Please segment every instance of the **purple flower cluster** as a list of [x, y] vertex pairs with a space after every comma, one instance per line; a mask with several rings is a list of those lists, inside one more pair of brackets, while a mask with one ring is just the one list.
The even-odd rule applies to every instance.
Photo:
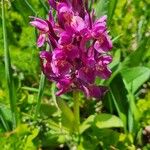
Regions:
[[52, 51], [41, 51], [40, 56], [42, 65], [42, 69], [47, 78], [52, 81], [55, 81], [59, 91], [56, 93], [58, 96], [62, 94], [75, 89], [83, 91], [87, 97], [91, 97], [100, 98], [107, 90], [107, 88], [102, 86], [96, 86], [95, 81], [96, 77], [100, 77], [102, 79], [106, 79], [110, 77], [111, 71], [108, 67], [112, 60], [111, 56], [107, 54], [112, 48], [112, 42], [108, 34], [106, 25], [107, 17], [103, 16], [99, 19], [95, 20], [94, 10], [90, 13], [88, 10], [88, 1], [86, 0], [83, 3], [83, 0], [49, 0], [49, 5], [56, 11], [56, 15], [55, 19], [52, 15], [52, 10], [49, 11], [49, 18], [46, 20], [41, 20], [43, 19], [33, 17], [33, 21], [30, 22], [32, 26], [36, 27], [39, 31], [39, 36], [37, 42], [38, 47], [42, 47], [46, 43], [50, 44]]

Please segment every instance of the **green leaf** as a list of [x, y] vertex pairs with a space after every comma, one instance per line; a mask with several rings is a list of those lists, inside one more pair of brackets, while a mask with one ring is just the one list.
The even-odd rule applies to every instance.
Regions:
[[119, 142], [119, 133], [111, 129], [105, 128], [106, 129], [93, 128], [94, 134], [92, 135], [97, 137], [97, 140], [101, 141], [102, 145], [101, 143], [102, 148], [100, 149], [107, 150], [112, 149], [109, 147], [113, 147], [118, 148], [116, 147], [118, 142]]
[[119, 127], [123, 127], [123, 124], [120, 118], [114, 115], [108, 114], [100, 114], [96, 116], [94, 121], [94, 125], [95, 123], [96, 127], [101, 128], [110, 128]]
[[129, 90], [133, 93], [135, 93], [139, 87], [143, 85], [145, 81], [146, 82], [150, 77], [150, 69], [145, 67], [135, 67], [133, 68], [128, 68], [121, 71], [121, 73], [127, 84], [128, 88], [128, 90]]
[[108, 66], [111, 68], [113, 68], [117, 66], [117, 64], [118, 66], [120, 62], [121, 52], [122, 51], [118, 50], [114, 53], [113, 58], [113, 60], [111, 64]]
[[[29, 126], [26, 124], [21, 124], [16, 128], [15, 132], [16, 130], [16, 135], [17, 137], [15, 138], [19, 138], [20, 141], [18, 141], [22, 143], [21, 144], [20, 146], [23, 147], [23, 150], [36, 150], [36, 148], [33, 142], [33, 140], [37, 137], [39, 133], [39, 129], [37, 128], [32, 129], [34, 130], [30, 130]], [[22, 135], [23, 137], [26, 136], [26, 140], [25, 141], [21, 140]], [[18, 149], [19, 145], [15, 148]]]
[[26, 0], [21, 0], [23, 1], [17, 0], [16, 0], [11, 3], [13, 8], [15, 9], [13, 10], [15, 10], [21, 14], [26, 24], [29, 20], [29, 17], [27, 16], [35, 15], [36, 13], [36, 12], [32, 6], [30, 5], [32, 4], [27, 3], [29, 4], [28, 6], [26, 2], [28, 1]]
[[[24, 150], [28, 150], [33, 149], [34, 150], [33, 146], [34, 147], [33, 141], [32, 140], [36, 138], [39, 132], [39, 129], [35, 128], [32, 132], [31, 135], [28, 136], [24, 149]], [[34, 149], [36, 150], [36, 148]]]
[[[128, 106], [127, 95], [128, 93], [125, 87], [124, 83], [120, 74], [116, 75], [113, 79], [110, 84], [109, 91], [111, 91], [107, 93], [105, 97], [104, 103], [105, 107], [106, 107], [109, 109], [110, 109], [110, 112], [114, 112], [115, 111], [116, 113], [116, 110], [118, 114], [124, 125], [124, 129], [126, 132], [127, 122], [127, 117], [129, 105]], [[107, 107], [110, 106], [112, 107], [109, 108]]]
[[118, 0], [109, 0], [108, 7], [108, 21], [110, 22], [115, 12], [115, 11], [117, 4]]
[[108, 15], [108, 21], [110, 22], [114, 14], [117, 4], [118, 0], [107, 0], [109, 1], [104, 0], [100, 0], [99, 2], [94, 5], [94, 8], [96, 12], [96, 15], [99, 17], [104, 15]]
[[40, 113], [46, 116], [50, 116], [49, 117], [53, 115], [57, 110], [57, 108], [53, 105], [42, 103], [41, 106]]
[[106, 3], [106, 0], [100, 0], [99, 2], [94, 5], [95, 13], [96, 11], [96, 16], [99, 17], [107, 14], [107, 12], [108, 0]]
[[64, 144], [65, 142], [65, 136], [63, 134], [59, 134], [55, 132], [54, 133], [51, 129], [50, 131], [48, 131], [45, 135], [41, 137], [41, 142], [43, 147], [50, 147], [50, 149], [54, 149], [60, 145], [60, 144]]
[[67, 127], [68, 129], [73, 130], [75, 128], [75, 124], [73, 123], [75, 123], [75, 119], [74, 115], [72, 111], [66, 103], [66, 102], [61, 99], [57, 99], [57, 103], [62, 113], [62, 122], [63, 126]]
[[95, 116], [96, 115], [90, 115], [80, 126], [80, 133], [82, 133], [88, 129], [89, 128], [90, 128], [93, 123]]
[[8, 41], [7, 28], [6, 26], [8, 22], [7, 23], [6, 16], [8, 12], [8, 10], [6, 14], [6, 12], [4, 2], [4, 0], [2, 0], [2, 22], [3, 34], [4, 50], [4, 55], [5, 71], [5, 75], [7, 83], [7, 88], [9, 97], [10, 107], [12, 115], [12, 128], [14, 129], [16, 127], [17, 123], [17, 115], [16, 102], [16, 98], [15, 91], [16, 93], [14, 86], [13, 74], [11, 66], [12, 63], [11, 60], [9, 46]]
[[64, 127], [63, 129], [62, 127], [59, 123], [58, 125], [58, 122], [56, 122], [52, 119], [48, 119], [48, 121], [47, 122], [51, 130], [58, 132], [62, 131], [62, 129], [66, 131], [67, 132]]
[[1, 105], [0, 103], [0, 120], [2, 123], [6, 131], [9, 131], [10, 129], [9, 123], [12, 123], [12, 119], [11, 110], [4, 105]]
[[11, 110], [9, 108], [4, 105], [1, 105], [0, 103], [0, 113], [1, 111], [0, 115], [1, 113], [7, 121], [11, 122], [12, 120]]

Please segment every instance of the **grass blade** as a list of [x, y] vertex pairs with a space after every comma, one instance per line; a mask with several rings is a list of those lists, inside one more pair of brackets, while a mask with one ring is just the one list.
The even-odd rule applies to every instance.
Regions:
[[109, 24], [114, 14], [117, 4], [118, 0], [109, 0], [108, 7], [108, 18]]
[[37, 14], [35, 10], [34, 9], [27, 0], [24, 0], [26, 4], [32, 12], [36, 15]]
[[41, 4], [45, 10], [46, 14], [47, 12], [48, 14], [49, 10], [47, 6], [43, 0], [39, 0]]
[[8, 44], [7, 37], [6, 21], [5, 16], [5, 7], [4, 0], [2, 0], [2, 21], [3, 33], [4, 49], [4, 53], [5, 69], [5, 73], [7, 82], [9, 97], [10, 105], [12, 116], [12, 123], [13, 121], [12, 127], [13, 129], [16, 128], [16, 122], [17, 124], [16, 117], [16, 101], [14, 91], [14, 85], [12, 75], [11, 65], [11, 61], [10, 57]]
[[3, 115], [3, 113], [2, 115], [0, 110], [0, 115], [1, 113], [0, 118], [0, 119], [5, 130], [8, 131], [10, 130], [9, 126], [6, 120]]
[[35, 115], [35, 119], [36, 119], [38, 115], [40, 110], [42, 97], [44, 92], [45, 83], [45, 79], [46, 79], [44, 74], [42, 72], [41, 75], [39, 87], [37, 100], [36, 111]]
[[112, 91], [110, 89], [111, 97], [112, 95], [112, 100], [117, 110], [117, 112], [122, 121], [124, 125], [124, 131], [127, 132], [126, 125], [127, 123], [127, 119], [124, 113], [122, 113], [122, 111], [117, 102], [114, 96]]
[[56, 97], [55, 92], [56, 87], [55, 83], [52, 83], [51, 88], [52, 99], [55, 105], [58, 110], [59, 111], [60, 111], [59, 106], [58, 106]]

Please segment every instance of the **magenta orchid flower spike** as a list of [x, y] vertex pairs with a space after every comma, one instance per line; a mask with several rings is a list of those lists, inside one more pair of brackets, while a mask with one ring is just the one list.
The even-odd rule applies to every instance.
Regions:
[[[48, 80], [56, 82], [57, 87], [58, 89], [57, 96], [73, 90], [80, 90], [84, 92], [87, 97], [92, 97], [99, 98], [103, 96], [106, 92], [108, 88], [101, 86], [97, 86], [95, 83], [95, 79], [98, 77], [102, 79], [108, 79], [111, 74], [111, 70], [107, 67], [112, 61], [112, 57], [108, 53], [112, 48], [112, 42], [110, 37], [108, 34], [106, 20], [107, 22], [107, 17], [103, 15], [100, 19], [95, 19], [94, 11], [89, 12], [88, 7], [88, 1], [78, 0], [48, 0], [51, 9], [49, 12], [49, 19], [44, 20], [42, 19], [33, 17], [33, 21], [30, 22], [31, 25], [35, 27], [39, 30], [39, 36], [37, 42], [37, 47], [42, 47], [46, 43], [50, 44], [51, 50], [47, 51], [41, 51], [40, 56], [42, 68], [43, 72], [48, 79]], [[56, 18], [53, 17], [51, 12], [53, 8], [56, 12]]]

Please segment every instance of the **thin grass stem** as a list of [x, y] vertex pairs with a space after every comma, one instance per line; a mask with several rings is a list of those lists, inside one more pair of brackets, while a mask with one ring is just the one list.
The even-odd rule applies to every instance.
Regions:
[[5, 69], [5, 74], [7, 82], [8, 91], [10, 104], [10, 107], [12, 115], [12, 129], [15, 129], [16, 127], [16, 122], [17, 124], [16, 117], [16, 100], [14, 92], [14, 85], [12, 75], [11, 65], [11, 61], [10, 56], [8, 43], [7, 36], [7, 31], [6, 24], [5, 11], [4, 0], [2, 0], [2, 21], [3, 33], [4, 49], [4, 53]]
[[42, 72], [41, 75], [39, 87], [37, 99], [37, 103], [36, 107], [35, 118], [35, 120], [40, 112], [41, 102], [44, 91], [45, 83], [45, 79], [46, 79], [44, 74]]
[[27, 0], [24, 0], [26, 4], [29, 8], [34, 14], [35, 15], [37, 15], [36, 11], [34, 9]]
[[47, 12], [48, 14], [49, 10], [44, 1], [43, 0], [39, 0], [41, 4], [45, 10], [46, 14]]

